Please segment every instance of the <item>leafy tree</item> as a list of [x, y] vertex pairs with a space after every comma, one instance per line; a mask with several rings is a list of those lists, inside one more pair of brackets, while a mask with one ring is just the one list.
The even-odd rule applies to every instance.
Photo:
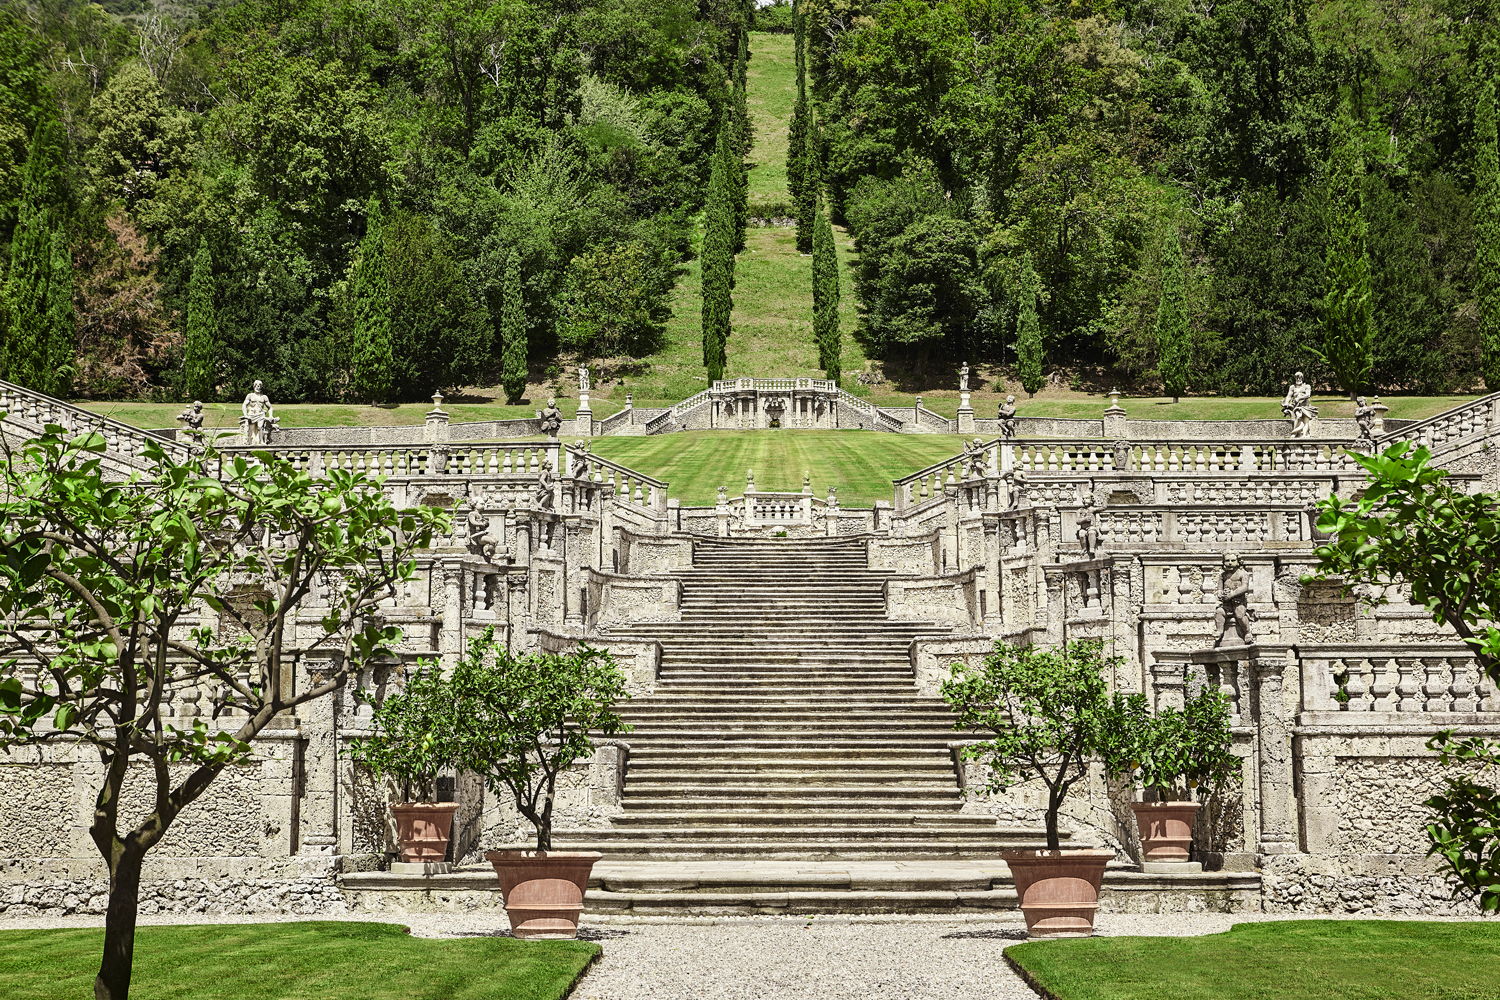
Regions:
[[492, 792], [513, 798], [520, 813], [536, 827], [537, 850], [550, 850], [552, 816], [557, 778], [570, 766], [593, 752], [595, 737], [610, 737], [631, 730], [619, 717], [615, 706], [628, 698], [624, 676], [606, 651], [583, 645], [570, 654], [515, 655], [493, 643], [493, 629], [473, 640], [454, 673], [453, 684], [459, 696], [463, 721], [457, 737], [458, 760], [464, 769], [481, 775]]
[[1347, 140], [1337, 147], [1329, 165], [1330, 181], [1330, 234], [1326, 260], [1325, 292], [1322, 305], [1323, 351], [1314, 353], [1326, 364], [1343, 390], [1353, 399], [1368, 382], [1374, 362], [1374, 324], [1369, 257], [1366, 247], [1366, 224], [1362, 206], [1363, 165], [1358, 153]]
[[502, 359], [502, 382], [508, 404], [518, 404], [524, 395], [528, 379], [528, 362], [525, 305], [522, 293], [521, 263], [519, 253], [512, 249], [506, 263], [501, 319]]
[[1497, 153], [1496, 101], [1494, 77], [1487, 74], [1483, 80], [1475, 113], [1473, 167], [1475, 179], [1473, 197], [1475, 216], [1477, 285], [1475, 292], [1485, 386], [1492, 391], [1500, 391], [1500, 157]]
[[372, 197], [367, 206], [366, 234], [361, 242], [352, 280], [353, 324], [350, 388], [357, 399], [373, 403], [385, 402], [391, 390], [395, 365], [392, 347], [392, 298], [388, 275], [383, 217], [378, 199]]
[[44, 358], [45, 374], [44, 391], [55, 396], [69, 395], [75, 364], [77, 329], [74, 298], [73, 266], [67, 232], [59, 228], [53, 231], [50, 251], [50, 273], [47, 289], [45, 328], [46, 334]]
[[1158, 356], [1158, 367], [1165, 393], [1172, 396], [1175, 404], [1186, 388], [1190, 361], [1190, 336], [1186, 294], [1185, 267], [1180, 237], [1174, 227], [1165, 242], [1161, 292], [1156, 325]]
[[1211, 790], [1239, 772], [1240, 760], [1232, 751], [1233, 737], [1227, 696], [1206, 683], [1179, 709], [1166, 705], [1151, 714], [1143, 694], [1114, 695], [1115, 724], [1105, 738], [1110, 745], [1105, 757], [1111, 776], [1127, 776], [1147, 789], [1155, 789], [1163, 799], [1190, 800], [1198, 787]]
[[1016, 354], [1019, 377], [1023, 387], [1030, 397], [1044, 385], [1043, 361], [1044, 357], [1041, 333], [1037, 312], [1037, 301], [1040, 283], [1028, 254], [1023, 260], [1018, 298]]
[[[106, 444], [98, 433], [66, 439], [57, 427], [5, 454], [0, 468], [0, 748], [57, 745], [97, 753], [102, 769], [90, 834], [109, 871], [110, 889], [96, 998], [122, 1000], [128, 997], [140, 882], [145, 856], [223, 771], [246, 761], [253, 740], [279, 714], [332, 693], [400, 638], [400, 631], [365, 618], [394, 583], [413, 576], [412, 552], [427, 545], [447, 514], [431, 509], [396, 511], [371, 479], [342, 471], [317, 481], [272, 456], [175, 460], [149, 442], [143, 456], [150, 465], [121, 484], [100, 459]], [[206, 688], [216, 719], [176, 717], [168, 692]], [[146, 815], [127, 822], [120, 813], [127, 783], [146, 782]], [[320, 583], [326, 608], [317, 622], [297, 621], [298, 610]], [[293, 671], [315, 659], [322, 669], [293, 685]]]
[[[1429, 449], [1401, 441], [1374, 455], [1350, 454], [1367, 472], [1368, 485], [1349, 503], [1332, 496], [1322, 503], [1317, 527], [1331, 535], [1328, 543], [1317, 548], [1317, 578], [1337, 578], [1349, 593], [1363, 583], [1380, 596], [1364, 598], [1372, 604], [1386, 603], [1387, 587], [1408, 587], [1412, 602], [1425, 608], [1435, 622], [1450, 626], [1470, 648], [1488, 677], [1500, 683], [1500, 598], [1500, 517], [1496, 517], [1500, 496], [1485, 493], [1471, 494], [1444, 481], [1448, 471], [1432, 467]], [[1500, 912], [1500, 794], [1470, 776], [1448, 776], [1444, 791], [1424, 803], [1434, 816], [1427, 826], [1431, 850], [1459, 892], [1470, 896], [1484, 912]], [[1428, 748], [1438, 753], [1440, 764], [1490, 767], [1500, 762], [1500, 745], [1480, 737], [1459, 737], [1450, 729], [1429, 739]]]
[[839, 279], [837, 258], [831, 223], [820, 210], [816, 221], [812, 253], [812, 282], [814, 318], [813, 327], [819, 354], [819, 366], [823, 368], [828, 379], [838, 383], [841, 372], [841, 349], [839, 319]]
[[194, 258], [186, 321], [186, 344], [182, 393], [187, 401], [214, 399], [218, 333], [214, 296], [214, 279], [212, 259], [207, 239], [200, 241], [199, 249]]
[[[1048, 790], [1045, 821], [1048, 850], [1060, 850], [1059, 813], [1069, 789], [1087, 775], [1090, 763], [1107, 755], [1119, 730], [1117, 710], [1109, 698], [1104, 672], [1118, 665], [1119, 658], [1104, 658], [1100, 640], [1083, 640], [1055, 649], [1014, 646], [999, 641], [978, 667], [965, 663], [954, 664], [952, 677], [942, 684], [942, 696], [959, 715], [955, 729], [993, 731], [995, 738], [964, 749], [964, 758], [988, 763], [990, 791], [1004, 791], [1016, 783], [1038, 777]], [[1112, 758], [1105, 763], [1118, 766]]]
[[[436, 662], [420, 661], [399, 690], [387, 696], [374, 711], [369, 723], [371, 737], [351, 739], [346, 750], [350, 757], [363, 763], [376, 778], [392, 778], [400, 784], [403, 801], [436, 802], [436, 780], [440, 772], [457, 764], [457, 735], [468, 721], [460, 712], [460, 702], [453, 684]], [[374, 701], [373, 695], [362, 695], [363, 700]]]
[[398, 210], [383, 228], [383, 246], [391, 299], [391, 349], [394, 372], [393, 384], [397, 398], [418, 399], [429, 396], [435, 390], [466, 384], [477, 378], [489, 357], [493, 333], [486, 314], [470, 292], [466, 276], [451, 251], [449, 241], [423, 216]]
[[651, 246], [641, 241], [633, 241], [610, 248], [597, 248], [575, 258], [570, 265], [570, 290], [562, 313], [563, 345], [599, 356], [629, 355], [639, 356], [659, 347], [668, 313], [665, 294], [672, 285], [672, 267], [662, 262]]

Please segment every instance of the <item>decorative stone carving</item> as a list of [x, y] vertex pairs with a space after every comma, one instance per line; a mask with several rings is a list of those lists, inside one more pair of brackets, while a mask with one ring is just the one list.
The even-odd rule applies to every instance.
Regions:
[[554, 508], [554, 486], [556, 479], [550, 457], [544, 457], [541, 461], [538, 473], [537, 483], [533, 496], [535, 508], [548, 512]]
[[1310, 438], [1312, 431], [1312, 424], [1318, 413], [1318, 408], [1311, 404], [1312, 387], [1304, 382], [1303, 372], [1296, 372], [1281, 405], [1282, 412], [1292, 420], [1291, 438]]
[[997, 416], [1001, 437], [1007, 439], [1014, 438], [1016, 427], [1016, 414], [1017, 408], [1014, 395], [1007, 395], [1006, 399], [998, 408]]
[[204, 435], [203, 426], [205, 416], [202, 401], [195, 401], [180, 414], [175, 419], [181, 423], [183, 436], [189, 445], [190, 451], [195, 454], [203, 452]]
[[554, 439], [558, 437], [562, 422], [562, 415], [556, 405], [556, 399], [548, 397], [546, 406], [540, 414], [541, 429], [549, 438]]
[[986, 474], [988, 463], [983, 441], [980, 437], [976, 437], [970, 442], [965, 442], [963, 446], [962, 466], [963, 470], [962, 475], [964, 479], [983, 478]]
[[579, 380], [579, 386], [580, 392], [587, 392], [591, 391], [590, 375], [587, 366], [581, 366], [578, 368]]
[[1006, 482], [1008, 495], [1007, 506], [1008, 511], [1018, 509], [1027, 498], [1028, 475], [1018, 467], [1007, 470], [1001, 478]]
[[1113, 443], [1112, 450], [1113, 467], [1115, 471], [1128, 471], [1131, 467], [1132, 448], [1130, 442], [1125, 440], [1118, 440]]
[[1219, 606], [1215, 613], [1215, 647], [1221, 646], [1232, 630], [1239, 645], [1255, 645], [1252, 626], [1256, 619], [1254, 611], [1249, 606], [1249, 598], [1252, 582], [1250, 570], [1243, 565], [1238, 554], [1231, 552], [1224, 556], [1219, 597]]
[[1354, 416], [1358, 429], [1357, 447], [1373, 449], [1375, 445], [1374, 424], [1378, 412], [1375, 406], [1370, 404], [1365, 396], [1358, 396]]
[[263, 382], [257, 379], [253, 384], [252, 392], [246, 395], [242, 403], [241, 428], [245, 444], [253, 446], [265, 446], [271, 444], [274, 431], [279, 429], [279, 418], [275, 417], [270, 400], [263, 392]]
[[571, 476], [576, 479], [587, 479], [589, 474], [590, 443], [580, 438], [566, 448], [569, 457]]
[[491, 533], [489, 518], [480, 512], [476, 507], [469, 511], [466, 521], [468, 532], [467, 544], [469, 551], [482, 557], [487, 562], [493, 562], [498, 548], [498, 539]]
[[1091, 504], [1085, 503], [1078, 513], [1076, 535], [1085, 558], [1091, 560], [1097, 558], [1102, 551], [1100, 539], [1100, 535]]

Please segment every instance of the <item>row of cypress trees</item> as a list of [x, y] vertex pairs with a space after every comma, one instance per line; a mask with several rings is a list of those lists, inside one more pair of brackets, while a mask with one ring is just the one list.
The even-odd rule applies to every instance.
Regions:
[[74, 303], [73, 267], [66, 224], [69, 197], [65, 167], [65, 134], [61, 123], [50, 117], [41, 120], [34, 132], [23, 176], [22, 194], [10, 261], [0, 293], [0, 377], [54, 396], [65, 396], [71, 387], [77, 331]]
[[733, 101], [718, 131], [705, 208], [703, 245], [701, 252], [703, 361], [710, 383], [723, 378], [727, 361], [727, 343], [731, 330], [736, 253], [744, 247], [748, 220], [748, 177], [743, 163], [750, 139], [746, 94], [748, 34], [741, 28], [733, 77]]

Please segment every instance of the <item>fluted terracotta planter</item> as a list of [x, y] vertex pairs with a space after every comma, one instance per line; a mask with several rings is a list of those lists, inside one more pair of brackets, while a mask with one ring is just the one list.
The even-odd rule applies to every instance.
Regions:
[[1000, 855], [1010, 868], [1030, 936], [1039, 938], [1086, 937], [1092, 934], [1098, 899], [1106, 864], [1116, 856], [1108, 850], [1004, 851]]
[[398, 838], [401, 848], [401, 861], [408, 863], [441, 863], [446, 855], [454, 815], [459, 803], [405, 803], [391, 805], [391, 811], [396, 820]]
[[1195, 819], [1201, 803], [1183, 801], [1177, 802], [1130, 803], [1136, 818], [1142, 846], [1142, 860], [1146, 862], [1186, 862], [1189, 858]]
[[596, 852], [489, 851], [484, 855], [492, 864], [500, 880], [504, 905], [510, 920], [513, 937], [520, 939], [571, 939], [576, 937], [591, 869], [603, 854]]

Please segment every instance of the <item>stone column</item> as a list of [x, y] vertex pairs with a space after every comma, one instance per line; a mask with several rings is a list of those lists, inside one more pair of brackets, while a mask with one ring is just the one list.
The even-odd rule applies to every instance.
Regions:
[[1283, 677], [1286, 666], [1286, 650], [1250, 647], [1251, 670], [1254, 681], [1255, 705], [1259, 752], [1260, 830], [1258, 853], [1265, 855], [1299, 853], [1293, 823], [1292, 796], [1293, 789], [1291, 733], [1283, 696]]
[[[298, 711], [303, 717], [303, 795], [300, 810], [301, 839], [298, 854], [304, 856], [319, 856], [337, 853], [336, 799], [338, 771], [336, 718], [336, 697], [324, 697], [303, 705]], [[317, 661], [302, 665], [304, 683], [310, 687], [321, 683], [327, 677], [331, 664], [327, 661]]]
[[444, 602], [442, 614], [442, 634], [439, 648], [443, 672], [448, 673], [455, 669], [463, 649], [462, 624], [462, 589], [463, 563], [460, 558], [442, 560], [442, 570], [444, 589]]

